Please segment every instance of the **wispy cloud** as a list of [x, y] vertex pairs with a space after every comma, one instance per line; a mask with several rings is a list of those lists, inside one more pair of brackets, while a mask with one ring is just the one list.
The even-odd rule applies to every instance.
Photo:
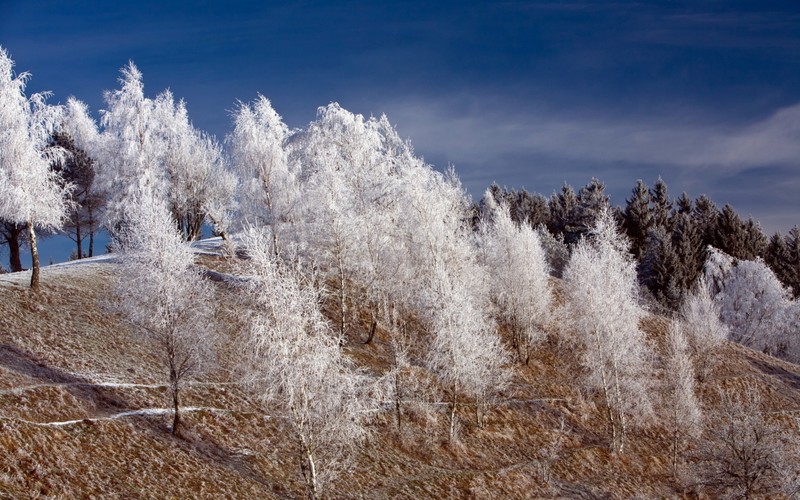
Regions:
[[560, 113], [544, 105], [512, 110], [498, 103], [462, 97], [442, 100], [424, 99], [394, 103], [386, 108], [390, 119], [398, 125], [400, 132], [410, 138], [418, 151], [432, 161], [454, 163], [474, 195], [491, 181], [510, 186], [531, 186], [546, 193], [565, 180], [574, 179], [584, 182], [595, 176], [606, 182], [617, 203], [622, 203], [637, 178], [652, 182], [659, 174], [672, 183], [674, 192], [686, 190], [695, 196], [704, 193], [713, 194], [719, 203], [732, 203], [745, 214], [752, 213], [770, 228], [786, 226], [800, 211], [796, 188], [800, 188], [800, 104], [784, 107], [751, 122], [722, 123], [712, 117], [682, 116], [616, 116], [589, 111]]
[[689, 118], [636, 116], [628, 117], [598, 116], [594, 114], [564, 116], [536, 109], [513, 111], [492, 109], [490, 102], [486, 107], [454, 100], [435, 101], [419, 100], [388, 105], [387, 109], [391, 119], [398, 123], [420, 149], [448, 155], [452, 160], [467, 159], [478, 161], [513, 151], [576, 160], [657, 164], [681, 167], [709, 167], [728, 173], [732, 170], [771, 165], [800, 164], [800, 104], [779, 109], [769, 116], [749, 123], [725, 124], [707, 120], [701, 123]]

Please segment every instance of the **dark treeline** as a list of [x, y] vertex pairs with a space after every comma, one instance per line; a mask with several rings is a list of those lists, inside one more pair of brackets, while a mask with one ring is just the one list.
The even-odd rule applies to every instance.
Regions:
[[[751, 218], [742, 219], [729, 204], [720, 209], [705, 194], [693, 200], [684, 192], [676, 199], [671, 198], [666, 184], [660, 177], [651, 188], [639, 179], [624, 206], [614, 208], [618, 225], [630, 239], [630, 251], [637, 260], [639, 281], [658, 303], [669, 309], [676, 309], [701, 275], [709, 245], [717, 248], [737, 259], [746, 260], [763, 259], [796, 299], [800, 294], [800, 229], [796, 226], [786, 235], [776, 233], [768, 240], [759, 224]], [[594, 178], [577, 192], [567, 184], [548, 198], [525, 190], [509, 189], [493, 184], [486, 192], [497, 201], [506, 203], [515, 222], [528, 224], [548, 233], [571, 248], [588, 231], [600, 210], [610, 204], [604, 184]], [[476, 208], [482, 212], [485, 199]]]

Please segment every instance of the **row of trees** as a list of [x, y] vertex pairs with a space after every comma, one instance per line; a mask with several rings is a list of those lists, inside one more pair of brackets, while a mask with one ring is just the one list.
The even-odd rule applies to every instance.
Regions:
[[[651, 188], [639, 179], [623, 207], [613, 208], [615, 219], [628, 237], [631, 252], [636, 260], [639, 281], [661, 305], [670, 310], [676, 310], [702, 273], [708, 246], [712, 246], [739, 260], [763, 259], [786, 287], [790, 288], [795, 297], [800, 296], [800, 230], [796, 226], [786, 236], [776, 232], [769, 241], [752, 218], [742, 219], [729, 204], [720, 209], [704, 194], [692, 201], [685, 192], [675, 200], [670, 197], [666, 183], [660, 177]], [[604, 186], [598, 179], [593, 179], [576, 193], [568, 184], [549, 198], [522, 190], [505, 189], [492, 185], [487, 194], [495, 200], [502, 200], [509, 205], [513, 221], [527, 221], [532, 227], [546, 228], [551, 236], [563, 241], [571, 248], [578, 242], [601, 211], [610, 207]], [[486, 195], [478, 207], [478, 212], [486, 202]]]
[[[18, 107], [3, 107], [0, 218], [27, 228], [35, 249], [35, 227], [52, 228], [64, 222], [71, 206], [83, 207], [75, 241], [98, 221], [113, 234], [121, 268], [114, 303], [162, 358], [170, 384], [174, 434], [180, 430], [181, 383], [211, 360], [220, 335], [214, 327], [214, 291], [182, 241], [196, 238], [203, 219], [232, 236], [247, 259], [240, 261], [236, 293], [244, 310], [240, 377], [269, 412], [283, 418], [301, 450], [300, 466], [311, 496], [316, 496], [341, 460], [366, 436], [368, 416], [392, 406], [400, 429], [404, 400], [413, 395], [412, 373], [422, 369], [434, 376], [449, 400], [449, 435], [455, 440], [459, 406], [466, 398], [475, 406], [478, 426], [489, 405], [503, 394], [514, 374], [514, 362], [527, 363], [556, 317], [580, 357], [586, 387], [606, 416], [611, 449], [622, 454], [631, 427], [653, 423], [660, 404], [668, 408], [676, 459], [691, 429], [678, 422], [700, 421], [693, 381], [702, 381], [716, 345], [728, 332], [716, 318], [727, 320], [726, 299], [745, 286], [736, 285], [741, 261], [710, 260], [707, 282], [691, 287], [699, 274], [676, 277], [664, 255], [671, 249], [686, 247], [684, 257], [697, 245], [674, 235], [705, 231], [705, 220], [737, 219], [683, 196], [674, 210], [662, 182], [652, 192], [638, 185], [626, 211], [611, 210], [601, 182], [594, 180], [576, 195], [568, 186], [549, 200], [490, 189], [476, 215], [454, 172], [439, 174], [418, 158], [385, 117], [365, 119], [333, 104], [319, 109], [317, 119], [302, 130], [289, 130], [264, 96], [236, 108], [233, 131], [226, 139], [229, 158], [216, 141], [191, 127], [185, 105], [166, 91], [152, 100], [144, 96], [141, 74], [132, 63], [123, 69], [119, 89], [106, 93], [107, 108], [98, 128], [84, 105], [71, 98], [64, 107], [46, 107], [41, 97], [24, 95], [24, 78], [12, 78], [10, 58], [3, 52], [8, 77], [2, 98]], [[393, 362], [385, 374], [369, 376], [355, 368], [341, 349], [365, 310], [371, 320], [369, 343], [379, 328], [388, 341]], [[640, 281], [661, 301], [676, 300], [682, 308], [670, 331], [667, 354], [663, 357], [639, 327], [646, 312], [640, 299]], [[554, 301], [550, 273], [562, 273], [567, 287], [562, 306]], [[322, 303], [334, 304], [331, 323], [322, 312]], [[655, 383], [660, 370], [668, 381], [664, 388]], [[738, 221], [745, 234], [758, 226]]]

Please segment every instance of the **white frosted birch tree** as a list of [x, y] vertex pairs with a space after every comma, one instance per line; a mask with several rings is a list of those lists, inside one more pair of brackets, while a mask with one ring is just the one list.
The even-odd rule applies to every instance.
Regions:
[[142, 201], [135, 209], [129, 208], [125, 214], [126, 227], [117, 233], [116, 244], [120, 254], [118, 278], [114, 289], [118, 309], [137, 331], [147, 348], [152, 350], [167, 371], [173, 412], [172, 433], [178, 435], [180, 428], [180, 396], [186, 378], [202, 373], [210, 364], [214, 356], [215, 333], [213, 327], [213, 309], [210, 286], [194, 263], [194, 254], [183, 241], [167, 208], [161, 201], [144, 196], [137, 196]]
[[63, 150], [47, 146], [52, 134], [61, 122], [63, 111], [61, 107], [51, 106], [46, 103], [47, 93], [39, 93], [26, 96], [25, 90], [30, 74], [24, 73], [14, 75], [13, 70], [14, 63], [5, 49], [0, 46], [0, 219], [9, 223], [26, 226], [32, 255], [32, 271], [30, 285], [33, 290], [39, 289], [40, 269], [36, 230], [47, 229], [52, 230], [60, 228], [67, 215], [68, 203], [67, 198], [72, 186], [61, 183], [59, 175], [51, 168], [51, 161], [63, 157]]
[[484, 197], [487, 202], [487, 210], [491, 215], [491, 221], [483, 221], [480, 239], [483, 262], [490, 274], [489, 289], [499, 319], [511, 329], [512, 344], [520, 361], [528, 364], [532, 347], [543, 339], [552, 299], [548, 280], [550, 271], [545, 252], [540, 242], [538, 233], [526, 222], [518, 225], [512, 221], [507, 204], [497, 205], [489, 192]]
[[107, 109], [102, 111], [101, 124], [103, 131], [96, 149], [90, 152], [97, 161], [96, 183], [106, 198], [105, 213], [105, 225], [113, 233], [125, 226], [124, 215], [134, 210], [147, 197], [156, 200], [166, 200], [168, 187], [164, 162], [165, 143], [159, 126], [154, 118], [155, 108], [153, 101], [145, 97], [142, 75], [133, 62], [121, 69], [120, 88], [104, 93]]
[[248, 224], [268, 226], [271, 232], [272, 250], [275, 255], [280, 255], [285, 228], [296, 214], [296, 206], [299, 201], [297, 172], [289, 161], [287, 147], [290, 131], [266, 97], [259, 95], [253, 103], [240, 103], [234, 114], [234, 129], [226, 139], [230, 150], [233, 169], [239, 177], [239, 211], [240, 227]]
[[245, 384], [265, 405], [284, 417], [301, 453], [300, 468], [310, 496], [316, 499], [330, 480], [347, 467], [353, 451], [367, 436], [365, 424], [373, 408], [367, 395], [369, 379], [354, 367], [341, 350], [339, 337], [332, 332], [320, 309], [319, 292], [295, 270], [287, 267], [274, 255], [271, 233], [251, 228], [243, 234], [242, 242], [250, 258], [247, 272], [250, 276], [247, 294], [249, 313], [245, 321], [245, 341], [243, 347], [243, 375]]
[[630, 425], [644, 422], [653, 414], [649, 391], [652, 368], [652, 350], [638, 324], [645, 313], [638, 303], [639, 295], [635, 265], [628, 251], [626, 239], [617, 229], [610, 210], [604, 209], [589, 232], [589, 238], [579, 241], [563, 274], [567, 285], [568, 313], [583, 349], [582, 362], [588, 373], [588, 385], [600, 392], [611, 436], [611, 448], [618, 453], [623, 453], [626, 434]]
[[685, 299], [680, 310], [680, 316], [683, 321], [683, 327], [692, 350], [692, 355], [698, 379], [702, 382], [707, 378], [711, 370], [715, 352], [724, 340], [728, 339], [728, 329], [720, 319], [719, 308], [710, 294], [705, 278], [701, 277], [693, 290]]
[[696, 393], [695, 372], [691, 357], [690, 347], [686, 334], [688, 325], [677, 319], [671, 322], [667, 337], [664, 371], [665, 385], [665, 398], [664, 402], [667, 427], [672, 437], [671, 450], [671, 460], [674, 477], [679, 475], [680, 458], [686, 447], [686, 442], [690, 439], [698, 439], [702, 431], [702, 412]]

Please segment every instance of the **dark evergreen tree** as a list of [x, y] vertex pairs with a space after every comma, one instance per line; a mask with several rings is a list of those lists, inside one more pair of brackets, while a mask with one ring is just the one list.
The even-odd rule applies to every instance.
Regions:
[[647, 186], [642, 180], [638, 180], [632, 192], [631, 198], [626, 200], [626, 206], [623, 213], [623, 225], [628, 236], [631, 241], [631, 251], [637, 260], [641, 260], [643, 255], [649, 231], [653, 224], [652, 215], [650, 211], [650, 194]]
[[759, 223], [755, 221], [750, 216], [747, 221], [743, 225], [743, 229], [745, 238], [744, 243], [745, 252], [750, 256], [747, 260], [752, 260], [759, 257], [764, 257], [768, 241], [761, 228]]
[[518, 223], [522, 223], [526, 221], [534, 228], [547, 223], [550, 217], [547, 199], [539, 194], [532, 194], [524, 189], [516, 193], [514, 205], [517, 216], [514, 220]]
[[765, 253], [765, 261], [783, 284], [791, 289], [794, 298], [800, 298], [800, 229], [796, 225], [785, 238], [779, 233], [775, 233], [770, 240]]
[[[94, 160], [83, 150], [77, 147], [71, 137], [62, 133], [55, 133], [52, 139], [52, 144], [60, 147], [67, 151], [65, 158], [53, 164], [53, 168], [60, 171], [64, 181], [72, 184], [74, 188], [70, 195], [72, 207], [69, 213], [69, 218], [65, 225], [65, 229], [70, 239], [77, 244], [75, 255], [77, 259], [93, 256], [95, 234], [98, 224], [97, 216], [102, 204], [102, 199], [94, 188], [95, 171], [94, 166]], [[83, 251], [83, 242], [88, 237], [88, 252]]]
[[560, 193], [553, 193], [550, 199], [549, 204], [550, 219], [548, 225], [548, 229], [551, 233], [564, 235], [567, 230], [567, 227], [572, 225], [574, 219], [578, 208], [578, 199], [572, 187], [565, 183]]
[[653, 187], [650, 194], [652, 209], [652, 222], [653, 226], [657, 226], [665, 228], [667, 234], [671, 232], [670, 217], [672, 210], [672, 203], [668, 195], [668, 191], [666, 183], [659, 176]]
[[567, 244], [572, 245], [576, 244], [594, 225], [599, 214], [609, 206], [609, 198], [605, 193], [605, 185], [596, 178], [592, 178], [588, 184], [580, 189], [577, 198], [577, 205], [563, 231], [564, 237]]
[[686, 192], [682, 192], [681, 196], [676, 200], [675, 205], [675, 214], [691, 214], [693, 206], [691, 200]]
[[673, 248], [677, 256], [676, 282], [680, 289], [682, 298], [694, 285], [702, 272], [706, 257], [706, 248], [702, 243], [702, 233], [689, 212], [677, 212], [673, 217], [673, 228], [672, 240]]
[[680, 305], [682, 293], [678, 277], [681, 271], [679, 259], [672, 242], [671, 237], [662, 226], [654, 226], [649, 232], [644, 254], [638, 268], [639, 280], [650, 292], [655, 299], [666, 308], [674, 310]]
[[726, 204], [718, 218], [712, 241], [712, 245], [735, 258], [745, 260], [753, 260], [764, 255], [767, 244], [767, 240], [758, 224], [750, 217], [745, 223], [730, 205]]
[[719, 217], [719, 211], [715, 204], [705, 195], [701, 195], [695, 202], [693, 213], [694, 222], [702, 236], [702, 246], [705, 247], [714, 243], [716, 230]]
[[800, 298], [800, 228], [794, 226], [790, 231], [786, 238], [789, 257], [788, 265], [786, 266], [784, 275], [781, 278], [784, 284], [792, 288], [793, 294], [795, 298]]

